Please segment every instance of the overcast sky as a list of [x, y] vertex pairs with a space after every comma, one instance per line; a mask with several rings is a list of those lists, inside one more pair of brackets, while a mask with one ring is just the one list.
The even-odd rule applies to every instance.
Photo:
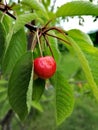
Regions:
[[[93, 20], [91, 16], [84, 16], [85, 23], [84, 21], [83, 26], [80, 26], [79, 24], [79, 20], [76, 16], [73, 20], [72, 18], [68, 20], [70, 21], [69, 22], [65, 21], [64, 23], [62, 20], [61, 25], [65, 30], [74, 29], [75, 28], [80, 29], [85, 32], [88, 33], [88, 32], [92, 32], [96, 30], [98, 30], [98, 20], [95, 22], [93, 22]], [[65, 3], [68, 2], [73, 1], [71, 0], [56, 0], [56, 5], [55, 3], [56, 8], [58, 6], [60, 6]], [[94, 4], [98, 4], [96, 0], [94, 0]], [[86, 0], [84, 1], [88, 1], [90, 0]]]

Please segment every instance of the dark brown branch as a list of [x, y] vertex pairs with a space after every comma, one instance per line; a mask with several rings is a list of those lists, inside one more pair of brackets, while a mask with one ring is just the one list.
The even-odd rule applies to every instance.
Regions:
[[68, 44], [69, 45], [71, 45], [71, 43], [57, 36], [47, 33], [46, 34], [46, 35], [56, 38]]
[[44, 34], [44, 38], [46, 42], [46, 43], [49, 47], [51, 53], [54, 59], [54, 57], [53, 52], [50, 45], [46, 36]]
[[[12, 18], [16, 20], [16, 17], [8, 11], [6, 10], [7, 9], [1, 6], [0, 9], [3, 13], [5, 13], [11, 17]], [[37, 27], [32, 25], [33, 24], [25, 24], [25, 28], [26, 27], [31, 31], [36, 31], [37, 29]]]
[[13, 116], [14, 113], [13, 113], [12, 109], [10, 109], [5, 116], [0, 122], [0, 124], [2, 128], [2, 130], [11, 130], [10, 127], [11, 120]]
[[8, 12], [4, 12], [12, 18], [16, 20], [16, 17], [9, 12], [7, 11]]
[[[39, 31], [39, 39], [42, 35], [45, 36], [45, 35], [50, 36], [56, 38], [63, 41], [68, 44], [71, 45], [70, 42], [67, 41], [54, 35], [48, 34], [48, 31], [53, 30], [55, 30], [62, 34], [64, 36], [66, 36], [68, 34], [66, 33], [60, 28], [56, 27], [52, 27], [48, 28], [47, 26], [51, 21], [51, 20], [47, 23], [46, 24], [43, 28], [38, 28], [38, 27], [31, 24], [25, 24], [25, 28], [26, 27], [32, 32], [37, 32], [38, 29]], [[16, 20], [16, 17], [8, 11], [11, 9], [8, 5], [3, 5], [5, 4], [0, 3], [0, 10], [4, 13], [8, 15], [12, 18]], [[33, 50], [34, 48], [36, 44], [33, 46]]]
[[55, 26], [48, 28], [45, 30], [44, 29], [44, 33], [45, 33], [51, 30], [55, 30], [64, 35], [65, 36], [68, 34], [64, 32], [61, 28], [57, 27], [53, 27]]

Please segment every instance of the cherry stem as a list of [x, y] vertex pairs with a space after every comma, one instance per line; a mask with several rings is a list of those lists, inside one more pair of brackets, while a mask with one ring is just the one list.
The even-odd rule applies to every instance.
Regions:
[[47, 33], [46, 34], [46, 35], [56, 38], [68, 44], [69, 45], [71, 45], [71, 43], [57, 36]]
[[39, 29], [37, 29], [36, 34], [38, 43], [41, 56], [42, 58], [43, 56], [41, 45], [39, 38], [40, 37], [39, 33]]
[[54, 59], [54, 57], [53, 52], [51, 48], [51, 47], [47, 38], [47, 36], [43, 35], [47, 45], [48, 45], [51, 53]]
[[31, 49], [33, 52], [36, 45], [37, 41], [37, 36], [35, 32], [33, 39], [31, 46]]

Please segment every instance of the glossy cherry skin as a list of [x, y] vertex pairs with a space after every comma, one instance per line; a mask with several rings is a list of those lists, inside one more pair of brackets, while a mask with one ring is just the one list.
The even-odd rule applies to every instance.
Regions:
[[53, 76], [53, 75], [56, 71], [56, 63], [53, 57], [51, 56], [47, 56], [43, 57], [39, 57], [34, 60], [34, 71], [38, 76], [39, 77], [43, 79], [47, 79]]

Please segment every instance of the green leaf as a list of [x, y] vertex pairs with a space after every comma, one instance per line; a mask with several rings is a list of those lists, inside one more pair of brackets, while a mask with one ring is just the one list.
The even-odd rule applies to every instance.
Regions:
[[33, 101], [32, 103], [32, 107], [33, 107], [38, 110], [38, 111], [43, 112], [43, 110], [42, 106], [39, 102]]
[[67, 48], [69, 49], [67, 50], [71, 51], [69, 52], [73, 54], [73, 50], [66, 36], [60, 33], [59, 33], [57, 34], [56, 34], [58, 38], [62, 39], [64, 40], [60, 40], [61, 45], [62, 44]]
[[45, 10], [42, 4], [40, 4], [42, 3], [35, 0], [28, 0], [30, 1], [26, 0], [22, 0], [21, 3], [27, 6], [32, 9], [39, 10], [44, 10], [45, 12]]
[[[68, 80], [72, 79], [76, 73], [80, 70], [80, 65], [78, 60], [77, 59], [76, 55], [74, 54], [68, 53], [64, 53], [66, 54], [62, 54], [62, 56], [60, 62], [58, 66], [58, 69], [63, 72], [65, 78]], [[74, 65], [74, 67], [71, 66]]]
[[48, 9], [49, 5], [50, 7], [51, 1], [52, 0], [42, 0], [42, 2], [46, 9]]
[[7, 91], [4, 91], [0, 93], [0, 103], [2, 103], [7, 100]]
[[27, 97], [29, 93], [28, 94], [29, 90], [27, 89], [29, 89], [31, 90], [30, 96], [32, 92], [32, 91], [31, 88], [29, 88], [29, 85], [32, 71], [32, 52], [28, 52], [26, 53], [22, 56], [21, 57], [17, 62], [11, 74], [8, 85], [8, 96], [10, 104], [15, 112], [16, 112], [21, 120], [24, 120], [28, 113], [28, 105], [27, 100], [28, 102], [28, 97]]
[[37, 102], [39, 101], [44, 91], [45, 87], [45, 81], [46, 80], [42, 79], [39, 78], [35, 80], [33, 86], [33, 92], [32, 99]]
[[[73, 29], [68, 31], [68, 33], [71, 35], [71, 37], [73, 37], [75, 40], [79, 40], [79, 42], [82, 42], [82, 45], [83, 43], [87, 43], [93, 46], [93, 43], [90, 38], [89, 35], [77, 29]], [[83, 42], [82, 41], [83, 41]]]
[[[82, 40], [78, 38], [79, 36], [78, 37], [79, 33], [75, 30], [70, 30], [68, 33], [70, 37], [69, 36], [69, 41], [70, 41], [74, 50], [77, 55], [78, 59], [85, 74], [86, 78], [93, 93], [97, 100], [98, 100], [98, 66], [97, 68], [98, 60], [98, 49], [91, 45], [90, 46], [90, 42], [88, 45], [88, 40], [87, 38], [87, 43], [85, 38], [84, 36], [84, 40]], [[76, 34], [77, 32], [77, 39], [76, 36], [72, 35], [74, 33]]]
[[[31, 9], [34, 10], [35, 9], [37, 11], [41, 11], [39, 13], [41, 13], [43, 17], [47, 18], [48, 20], [48, 16], [47, 12], [44, 7], [41, 3], [42, 2], [39, 2], [35, 0], [23, 0], [20, 2], [24, 5], [29, 7], [30, 9], [31, 11]], [[38, 15], [39, 15], [40, 14], [38, 14]]]
[[6, 37], [5, 46], [6, 46], [5, 51], [5, 55], [8, 48], [12, 38], [13, 34], [13, 26], [9, 31], [9, 32]]
[[2, 79], [1, 81], [0, 79], [0, 93], [1, 93], [7, 90], [7, 87], [8, 81]]
[[74, 101], [73, 90], [69, 84], [67, 82], [65, 76], [64, 78], [64, 74], [63, 71], [57, 71], [53, 78], [52, 79], [52, 83], [55, 88], [56, 96], [56, 120], [58, 125], [59, 125], [68, 117], [69, 117], [72, 112], [74, 104]]
[[47, 11], [37, 10], [36, 12], [38, 19], [37, 19], [41, 24], [42, 22], [42, 26], [44, 23], [44, 26], [47, 22], [48, 21], [52, 18], [49, 17], [49, 13], [48, 15]]
[[5, 32], [4, 27], [0, 21], [0, 63], [1, 65], [3, 54], [4, 54], [5, 46], [6, 33]]
[[58, 9], [56, 13], [57, 18], [58, 17], [71, 16], [88, 15], [98, 16], [98, 6], [88, 1], [71, 1], [73, 2], [69, 2], [63, 5], [59, 8]]
[[9, 82], [7, 80], [1, 79], [0, 81], [0, 85], [5, 85]]
[[12, 22], [9, 16], [8, 15], [4, 15], [4, 13], [0, 12], [0, 18], [2, 25], [3, 25], [6, 32], [7, 33], [9, 33], [10, 26], [12, 25]]
[[[29, 113], [32, 103], [32, 98], [33, 86], [33, 77], [32, 79], [33, 75], [33, 71], [32, 69], [31, 77], [28, 88], [27, 95], [27, 103], [28, 111]], [[32, 67], [33, 69], [33, 64]]]
[[2, 67], [4, 72], [6, 73], [10, 73], [12, 70], [15, 64], [20, 57], [25, 53], [27, 49], [27, 44], [26, 46], [27, 42], [26, 44], [27, 40], [26, 42], [26, 36], [24, 30], [20, 30], [12, 36], [11, 40], [4, 56], [3, 63]]
[[15, 33], [21, 29], [22, 27], [23, 29], [23, 27], [26, 23], [30, 22], [35, 19], [36, 19], [37, 15], [36, 15], [33, 13], [29, 13], [27, 14], [23, 14], [18, 16], [15, 23], [14, 28], [14, 33]]
[[[0, 119], [3, 119], [6, 114], [9, 109], [10, 111], [10, 106], [8, 101], [6, 97], [6, 101], [5, 99], [4, 101], [0, 103]], [[0, 95], [0, 97], [1, 97], [1, 96]]]
[[[5, 92], [7, 90], [7, 86], [6, 88], [5, 86], [0, 84], [0, 93]], [[0, 98], [0, 100], [1, 100], [1, 99]]]

